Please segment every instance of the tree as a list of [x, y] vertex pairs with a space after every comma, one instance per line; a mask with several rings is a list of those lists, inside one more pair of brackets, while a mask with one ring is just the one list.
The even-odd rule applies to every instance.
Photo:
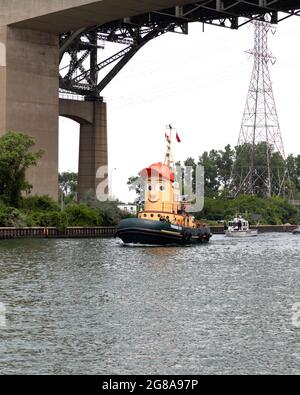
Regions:
[[292, 184], [294, 188], [295, 198], [300, 192], [300, 155], [296, 156], [295, 156], [291, 154], [291, 155], [288, 156], [287, 161], [287, 165]]
[[60, 174], [59, 175], [59, 185], [65, 196], [72, 195], [73, 195], [77, 192], [78, 188], [78, 174], [74, 172], [64, 172]]
[[[197, 165], [195, 161], [192, 157], [190, 157], [185, 160], [184, 165], [185, 167], [189, 167], [191, 169], [192, 185], [192, 192], [195, 193], [196, 193], [196, 177]], [[183, 177], [185, 174], [186, 169], [183, 169]], [[183, 191], [184, 195], [186, 192], [187, 191]]]
[[236, 147], [236, 157], [233, 169], [234, 169], [232, 190], [239, 193], [256, 195], [262, 197], [271, 195], [277, 196], [281, 195], [286, 196], [290, 195], [291, 186], [286, 176], [286, 163], [281, 154], [275, 151], [275, 147], [265, 142], [260, 142], [254, 146], [249, 143]]
[[31, 137], [22, 133], [9, 132], [0, 138], [0, 199], [7, 205], [14, 207], [19, 207], [22, 199], [22, 193], [26, 193], [29, 194], [32, 188], [26, 179], [26, 170], [33, 166], [37, 166], [38, 161], [43, 155], [43, 151], [41, 150], [34, 152], [32, 150], [35, 145], [35, 140]]
[[230, 145], [227, 145], [224, 150], [225, 151], [221, 150], [219, 151], [219, 155], [217, 158], [218, 176], [220, 184], [221, 184], [225, 191], [227, 191], [230, 185], [232, 169], [234, 161], [234, 156], [235, 152], [231, 147]]
[[135, 192], [137, 195], [137, 199], [135, 200], [135, 204], [137, 204], [139, 209], [141, 209], [143, 205], [144, 201], [145, 192], [144, 189], [144, 183], [140, 176], [133, 176], [129, 178], [127, 184], [130, 191], [135, 191]]
[[204, 167], [205, 181], [205, 194], [208, 196], [216, 196], [218, 193], [220, 187], [220, 183], [218, 179], [218, 170], [217, 159], [219, 158], [219, 154], [216, 150], [212, 150], [209, 152], [204, 152], [199, 158], [199, 162], [197, 163]]

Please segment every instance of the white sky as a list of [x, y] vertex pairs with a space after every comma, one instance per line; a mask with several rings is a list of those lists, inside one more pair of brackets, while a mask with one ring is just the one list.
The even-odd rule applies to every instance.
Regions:
[[[145, 166], [164, 160], [165, 146], [164, 134], [166, 125], [171, 123], [178, 130], [182, 143], [175, 146], [175, 160], [185, 160], [189, 155], [197, 159], [204, 150], [221, 149], [229, 143], [234, 147], [237, 142], [253, 64], [252, 59], [245, 54], [246, 50], [253, 48], [253, 26], [247, 25], [238, 31], [210, 26], [206, 26], [203, 34], [201, 24], [192, 24], [188, 36], [170, 33], [154, 40], [145, 46], [107, 87], [102, 93], [108, 104], [109, 165], [113, 183], [113, 193], [122, 201], [134, 200], [134, 194], [130, 194], [126, 184], [129, 177], [136, 174]], [[299, 46], [300, 28], [300, 18], [294, 17], [279, 24], [275, 35], [269, 37], [269, 47], [278, 60], [275, 66], [270, 65], [270, 69], [281, 129], [287, 153], [299, 154], [300, 104], [300, 50]], [[60, 171], [78, 171], [79, 125], [62, 117], [60, 123]], [[117, 52], [118, 44], [107, 44], [103, 57], [110, 56], [112, 49]]]

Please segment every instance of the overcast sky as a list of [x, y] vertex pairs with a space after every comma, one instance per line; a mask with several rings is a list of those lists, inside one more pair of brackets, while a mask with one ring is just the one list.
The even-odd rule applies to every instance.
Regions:
[[[253, 27], [249, 24], [237, 31], [207, 25], [203, 34], [201, 24], [192, 24], [188, 36], [169, 33], [147, 44], [102, 93], [108, 104], [109, 166], [113, 181], [113, 194], [125, 202], [135, 197], [129, 194], [126, 183], [129, 177], [136, 174], [145, 166], [164, 160], [165, 144], [164, 136], [166, 125], [172, 123], [181, 137], [182, 143], [176, 144], [174, 152], [175, 160], [183, 160], [191, 156], [197, 159], [204, 150], [221, 149], [227, 144], [236, 145], [239, 133], [253, 65], [253, 61], [244, 51], [253, 48]], [[269, 47], [277, 59], [276, 65], [270, 67], [275, 97], [286, 153], [299, 154], [300, 106], [300, 50], [299, 46], [300, 30], [300, 18], [294, 16], [278, 25], [276, 34], [269, 37]], [[78, 171], [79, 125], [69, 120], [60, 118], [60, 171]], [[111, 54], [112, 44], [106, 44], [106, 51], [100, 55], [106, 57]], [[119, 48], [118, 44], [113, 44], [113, 50], [117, 52]]]

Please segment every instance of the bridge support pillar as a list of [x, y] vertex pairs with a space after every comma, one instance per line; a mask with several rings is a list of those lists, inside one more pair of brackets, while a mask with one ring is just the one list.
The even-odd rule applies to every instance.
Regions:
[[0, 28], [0, 135], [4, 135], [7, 131], [22, 132], [35, 138], [38, 149], [42, 149], [46, 152], [37, 167], [29, 170], [28, 175], [29, 182], [34, 186], [31, 194], [48, 195], [57, 200], [58, 196], [58, 97], [59, 81], [58, 77], [59, 57], [59, 35], [5, 26]]
[[60, 99], [60, 115], [71, 119], [81, 124], [80, 126], [79, 168], [78, 199], [81, 202], [89, 191], [95, 195], [99, 182], [103, 181], [105, 172], [104, 170], [102, 178], [97, 178], [97, 172], [99, 168], [107, 168], [108, 162], [107, 123], [107, 108], [106, 103], [95, 101], [80, 101]]
[[101, 167], [107, 167], [108, 163], [107, 134], [107, 114], [106, 103], [95, 102], [90, 104], [93, 108], [93, 124], [85, 124], [81, 125], [80, 132], [79, 166], [79, 182], [78, 197], [80, 202], [82, 200], [87, 192], [97, 193], [96, 192], [98, 184], [101, 180], [96, 177], [98, 169]]

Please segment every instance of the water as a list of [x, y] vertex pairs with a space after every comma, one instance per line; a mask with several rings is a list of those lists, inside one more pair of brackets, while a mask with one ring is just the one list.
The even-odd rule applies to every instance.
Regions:
[[300, 277], [300, 238], [289, 234], [260, 235], [258, 239], [232, 240], [216, 235], [209, 245], [180, 248], [122, 247], [117, 240], [29, 240], [0, 242], [0, 301], [6, 308], [6, 320], [0, 323], [0, 373], [5, 374], [241, 374], [300, 374], [300, 328], [292, 324], [292, 306], [300, 301], [299, 281]]

